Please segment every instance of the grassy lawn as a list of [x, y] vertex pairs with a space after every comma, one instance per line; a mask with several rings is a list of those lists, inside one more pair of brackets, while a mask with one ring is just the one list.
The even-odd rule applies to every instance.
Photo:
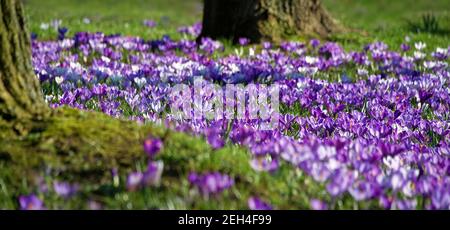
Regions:
[[[375, 40], [382, 41], [393, 47], [397, 48], [403, 42], [405, 37], [409, 36], [412, 41], [422, 41], [427, 43], [431, 47], [447, 47], [450, 36], [450, 5], [449, 1], [443, 0], [435, 0], [431, 1], [423, 0], [397, 0], [393, 1], [387, 0], [323, 0], [324, 3], [334, 16], [344, 24], [349, 27], [362, 30], [368, 33], [366, 36], [353, 35], [338, 41], [353, 48]], [[423, 19], [425, 15], [430, 15], [437, 20], [438, 29], [429, 31], [428, 32]]]
[[[198, 0], [131, 0], [127, 1], [111, 0], [26, 0], [26, 7], [32, 32], [38, 34], [41, 39], [52, 39], [56, 38], [56, 32], [50, 29], [46, 30], [40, 29], [41, 23], [47, 23], [56, 19], [62, 20], [62, 25], [69, 28], [69, 34], [79, 31], [89, 31], [94, 32], [99, 31], [109, 34], [121, 33], [126, 35], [139, 36], [145, 39], [154, 39], [166, 34], [178, 39], [180, 35], [175, 31], [179, 26], [188, 25], [201, 20], [202, 10], [202, 1]], [[365, 44], [376, 40], [385, 42], [393, 47], [397, 47], [403, 42], [405, 37], [409, 36], [412, 41], [424, 41], [431, 47], [447, 47], [450, 36], [450, 3], [446, 0], [398, 0], [394, 1], [384, 0], [324, 0], [323, 2], [332, 14], [345, 25], [362, 32], [354, 32], [349, 34], [336, 36], [334, 39], [348, 48], [359, 48]], [[437, 29], [432, 29], [424, 25], [424, 16], [428, 13], [437, 21]], [[143, 20], [154, 20], [158, 25], [154, 28], [148, 28], [143, 25]], [[89, 25], [82, 20], [89, 19]], [[296, 40], [302, 40], [302, 38], [292, 38]]]
[[[29, 23], [32, 32], [36, 33], [43, 39], [50, 39], [55, 38], [55, 31], [51, 30], [44, 30], [40, 29], [41, 23], [49, 22], [56, 19], [62, 20], [62, 26], [68, 27], [72, 33], [78, 31], [88, 31], [95, 32], [100, 31], [107, 34], [114, 34], [119, 33], [128, 35], [139, 36], [147, 39], [158, 38], [166, 34], [176, 37], [178, 34], [176, 30], [179, 26], [188, 25], [201, 20], [202, 10], [202, 5], [201, 1], [195, 0], [134, 0], [127, 1], [115, 0], [47, 0], [43, 1], [37, 0], [28, 0], [25, 2], [27, 12], [30, 18]], [[143, 20], [153, 20], [159, 24], [154, 28], [148, 28], [143, 25]], [[89, 25], [82, 20], [86, 18], [90, 20]]]

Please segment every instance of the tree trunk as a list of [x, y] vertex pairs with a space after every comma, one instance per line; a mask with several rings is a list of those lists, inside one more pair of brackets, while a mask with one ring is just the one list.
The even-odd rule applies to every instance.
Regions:
[[0, 119], [8, 122], [19, 123], [42, 120], [49, 114], [49, 109], [44, 101], [38, 80], [33, 71], [31, 60], [31, 54], [30, 37], [26, 27], [22, 4], [20, 0], [0, 0], [1, 4], [0, 9], [0, 106]]
[[344, 29], [334, 20], [322, 6], [320, 0], [205, 0], [204, 5], [203, 28], [200, 37], [223, 38], [231, 39], [235, 42], [242, 37], [247, 38], [254, 42], [258, 42], [261, 40], [269, 40], [276, 41], [292, 35], [301, 35], [326, 37], [332, 33], [340, 32]]

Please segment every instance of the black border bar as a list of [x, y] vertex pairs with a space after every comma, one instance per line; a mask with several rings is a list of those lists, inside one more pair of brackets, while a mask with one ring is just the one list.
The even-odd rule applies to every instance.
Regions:
[[[179, 221], [187, 216], [190, 219], [198, 217], [212, 217], [210, 227], [251, 227], [264, 228], [296, 226], [327, 227], [390, 227], [394, 226], [411, 227], [429, 227], [439, 225], [450, 226], [450, 211], [155, 211], [150, 211], [0, 211], [0, 222], [2, 226], [9, 226], [56, 227], [104, 227], [108, 226], [117, 227], [125, 227], [129, 229], [140, 226], [154, 229], [154, 226], [207, 228], [201, 224], [190, 224], [180, 225]], [[260, 223], [257, 220], [255, 223], [243, 222], [242, 218], [249, 220], [255, 219], [254, 215], [259, 219], [258, 215], [270, 215], [271, 220], [270, 224]], [[230, 224], [230, 217], [234, 218], [234, 224]], [[223, 223], [228, 217], [228, 224]], [[238, 217], [242, 221], [236, 221]]]

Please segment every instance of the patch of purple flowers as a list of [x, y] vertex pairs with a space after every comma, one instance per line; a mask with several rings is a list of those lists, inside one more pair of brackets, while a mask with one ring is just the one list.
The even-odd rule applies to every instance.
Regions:
[[320, 200], [316, 199], [312, 199], [310, 202], [311, 209], [314, 210], [327, 210], [328, 208], [327, 204], [324, 202]]
[[259, 198], [253, 196], [248, 199], [248, 205], [251, 210], [272, 210], [273, 208], [273, 207]]
[[138, 171], [129, 173], [127, 178], [126, 185], [127, 189], [130, 191], [135, 191], [143, 187], [148, 186], [158, 186], [160, 182], [163, 171], [164, 165], [162, 161], [149, 161], [147, 168], [145, 172], [140, 172]]
[[56, 194], [57, 194], [62, 197], [67, 198], [73, 195], [77, 192], [78, 188], [78, 186], [77, 185], [73, 185], [67, 182], [54, 181], [53, 184], [53, 188]]
[[128, 175], [126, 184], [128, 191], [134, 191], [142, 187], [147, 186], [155, 186], [159, 185], [163, 170], [165, 164], [161, 161], [153, 161], [155, 155], [159, 153], [163, 147], [163, 144], [162, 140], [158, 138], [149, 137], [144, 141], [143, 149], [147, 153], [149, 160], [146, 171], [142, 173], [138, 171], [136, 172], [132, 172]]
[[[426, 208], [431, 209], [450, 209], [450, 112], [450, 75], [448, 63], [450, 48], [437, 48], [425, 54], [426, 43], [403, 44], [400, 51], [392, 50], [382, 42], [370, 43], [361, 50], [345, 51], [338, 43], [310, 41], [309, 45], [299, 42], [284, 42], [279, 46], [263, 42], [262, 48], [247, 57], [223, 53], [224, 47], [220, 42], [205, 38], [197, 45], [193, 39], [184, 38], [176, 41], [166, 36], [156, 40], [147, 41], [141, 38], [81, 32], [57, 41], [32, 41], [33, 63], [35, 71], [45, 89], [47, 101], [52, 108], [67, 105], [75, 108], [101, 111], [111, 116], [169, 125], [173, 129], [205, 137], [214, 149], [222, 148], [227, 141], [249, 149], [252, 168], [258, 171], [276, 171], [281, 163], [286, 163], [324, 186], [328, 195], [334, 199], [350, 196], [355, 202], [376, 201], [381, 208], [390, 209]], [[170, 87], [179, 83], [189, 83], [200, 77], [210, 82], [229, 83], [278, 83], [281, 88], [280, 102], [288, 109], [277, 115], [280, 119], [278, 128], [267, 131], [258, 130], [257, 122], [250, 120], [232, 121], [228, 136], [215, 121], [203, 119], [178, 119], [164, 112], [176, 104], [175, 97], [170, 95]], [[188, 178], [203, 193], [219, 193], [233, 184], [232, 178], [216, 173], [200, 175], [193, 173]], [[149, 167], [149, 172], [129, 174], [128, 188], [138, 188], [146, 177], [150, 182], [156, 181], [159, 167]], [[144, 144], [145, 151], [151, 158], [160, 151], [162, 143], [156, 139], [148, 139]], [[190, 27], [179, 28], [181, 34], [198, 35], [201, 23]], [[312, 208], [335, 208], [324, 201], [311, 202]], [[212, 97], [204, 92], [204, 102]], [[243, 38], [240, 45], [247, 45], [247, 41]], [[349, 70], [349, 66], [355, 67], [355, 71]]]
[[36, 195], [32, 194], [28, 195], [23, 195], [19, 197], [19, 204], [21, 209], [24, 210], [42, 210], [46, 209], [42, 200], [39, 199]]
[[163, 143], [160, 139], [156, 138], [148, 137], [144, 142], [143, 146], [144, 150], [150, 158], [152, 158], [161, 151], [162, 147], [163, 147]]
[[225, 190], [233, 186], [234, 184], [234, 179], [227, 175], [216, 172], [200, 174], [193, 172], [189, 174], [188, 179], [191, 184], [198, 188], [200, 192], [204, 195], [210, 195], [219, 194]]

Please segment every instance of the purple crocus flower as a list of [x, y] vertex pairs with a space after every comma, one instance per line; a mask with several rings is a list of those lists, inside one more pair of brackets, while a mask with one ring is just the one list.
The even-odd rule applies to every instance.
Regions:
[[272, 44], [269, 42], [263, 42], [262, 45], [263, 48], [266, 49], [271, 49], [272, 48]]
[[249, 44], [250, 42], [251, 41], [247, 38], [239, 38], [238, 41], [241, 46], [244, 46]]
[[202, 23], [201, 22], [197, 22], [191, 26], [183, 26], [178, 28], [177, 30], [179, 33], [186, 34], [197, 37], [201, 32], [202, 27]]
[[157, 24], [156, 23], [154, 20], [144, 20], [143, 23], [146, 27], [152, 28], [156, 27]]
[[151, 159], [152, 158], [161, 151], [162, 147], [163, 147], [163, 143], [159, 138], [155, 138], [149, 137], [144, 142], [144, 150], [148, 155]]
[[437, 151], [440, 155], [450, 157], [450, 146], [444, 143], [445, 144], [442, 144], [439, 148], [438, 146]]
[[311, 47], [316, 48], [320, 45], [320, 40], [316, 39], [312, 39], [310, 42]]
[[394, 173], [390, 178], [390, 182], [391, 188], [395, 191], [402, 188], [406, 182], [401, 173]]
[[24, 195], [19, 197], [19, 202], [21, 210], [43, 210], [45, 209], [43, 201], [39, 199], [36, 195], [32, 194], [28, 195]]
[[269, 155], [265, 156], [255, 156], [250, 162], [251, 167], [256, 171], [265, 171], [272, 172], [279, 168], [279, 160], [276, 158], [269, 157], [271, 156]]
[[217, 135], [208, 135], [207, 138], [208, 143], [210, 144], [213, 149], [219, 149], [223, 147], [225, 143], [224, 140]]
[[71, 196], [75, 194], [77, 190], [77, 186], [69, 184], [68, 182], [61, 182], [55, 181], [53, 184], [53, 188], [56, 194], [57, 194], [62, 197], [66, 198]]
[[402, 45], [401, 43], [401, 50], [405, 52], [410, 50], [410, 46], [407, 44], [403, 43]]
[[91, 210], [101, 210], [103, 208], [101, 204], [99, 202], [92, 200], [91, 199], [88, 203], [88, 208]]
[[37, 34], [32, 32], [31, 34], [31, 38], [32, 40], [36, 40], [38, 37], [38, 35]]
[[439, 188], [432, 192], [431, 199], [431, 207], [434, 209], [449, 209], [450, 207], [450, 196], [449, 187], [445, 188]]
[[219, 128], [215, 127], [211, 127], [207, 129], [205, 133], [207, 140], [210, 146], [214, 149], [218, 149], [222, 148], [225, 144], [225, 142], [221, 136], [221, 133]]
[[390, 198], [386, 196], [381, 196], [379, 200], [379, 203], [382, 208], [386, 209], [390, 209], [392, 204], [392, 198]]
[[329, 184], [327, 184], [326, 188], [329, 194], [333, 196], [337, 196], [347, 191], [354, 181], [356, 177], [355, 173], [350, 171], [344, 170], [339, 170], [333, 175], [331, 180]]
[[415, 199], [395, 199], [392, 204], [392, 209], [399, 210], [412, 210], [416, 209], [417, 205], [417, 200]]
[[248, 199], [248, 205], [251, 210], [272, 210], [273, 208], [273, 207], [259, 198], [254, 196], [253, 196]]
[[149, 162], [149, 164], [146, 171], [144, 172], [142, 180], [144, 185], [151, 186], [153, 186], [159, 184], [163, 170], [164, 165], [162, 161], [157, 161], [155, 162]]
[[352, 186], [354, 187], [349, 188], [349, 191], [353, 198], [358, 201], [365, 200], [372, 198], [379, 192], [378, 189], [373, 182], [359, 181]]
[[188, 179], [191, 184], [196, 186], [200, 191], [201, 193], [205, 195], [214, 194], [218, 194], [234, 185], [234, 179], [227, 175], [219, 173], [220, 172], [215, 172], [211, 173], [206, 173], [202, 174], [192, 173], [189, 174]]
[[438, 47], [435, 52], [432, 53], [432, 55], [435, 59], [440, 60], [444, 60], [448, 58], [449, 56], [450, 51], [449, 51], [450, 49], [438, 48], [440, 47]]
[[68, 32], [68, 29], [65, 27], [59, 27], [58, 30], [58, 40], [64, 40], [65, 37], [67, 32]]
[[242, 125], [241, 125], [234, 127], [230, 135], [231, 140], [235, 143], [242, 144], [240, 145], [249, 144], [247, 143], [251, 140], [249, 139], [254, 135], [254, 131], [252, 128]]
[[133, 172], [129, 174], [127, 178], [127, 189], [130, 191], [134, 191], [138, 189], [142, 182], [143, 177], [143, 173], [139, 172]]
[[105, 95], [106, 94], [107, 86], [105, 84], [101, 84], [99, 85], [95, 85], [92, 89], [92, 94], [99, 96]]
[[328, 208], [327, 204], [324, 202], [320, 200], [316, 199], [312, 199], [310, 202], [311, 209], [316, 210], [327, 210]]
[[37, 187], [39, 192], [42, 193], [47, 193], [49, 190], [49, 188], [44, 178], [45, 177], [39, 176], [35, 178], [35, 184]]

